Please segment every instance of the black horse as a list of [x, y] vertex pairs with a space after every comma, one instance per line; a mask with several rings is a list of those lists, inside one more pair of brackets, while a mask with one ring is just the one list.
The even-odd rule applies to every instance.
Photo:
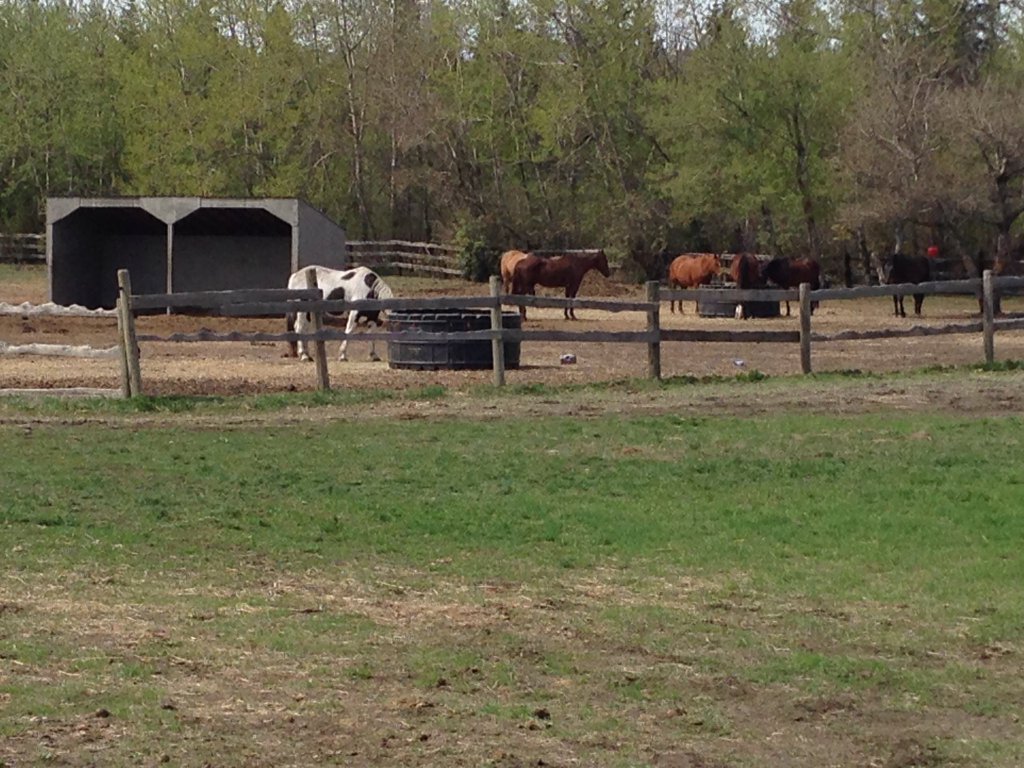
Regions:
[[[812, 290], [818, 290], [821, 286], [821, 271], [820, 264], [813, 258], [801, 258], [793, 259], [786, 257], [778, 257], [770, 260], [762, 269], [762, 275], [770, 282], [782, 288], [787, 289], [798, 287], [803, 283], [808, 283]], [[790, 317], [790, 302], [786, 300], [786, 315]], [[812, 302], [810, 308], [812, 313], [817, 307], [817, 302]]]
[[[915, 284], [928, 281], [931, 276], [931, 261], [925, 256], [903, 254], [898, 252], [889, 256], [883, 261], [876, 264], [880, 282], [889, 285], [911, 283]], [[894, 307], [894, 315], [901, 317], [906, 317], [903, 302], [903, 294], [893, 295]], [[914, 293], [914, 315], [921, 315], [924, 294]]]

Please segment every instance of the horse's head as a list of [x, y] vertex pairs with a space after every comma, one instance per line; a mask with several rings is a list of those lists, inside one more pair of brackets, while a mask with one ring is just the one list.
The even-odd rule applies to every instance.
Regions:
[[723, 266], [721, 262], [720, 254], [710, 254], [710, 263], [711, 267], [716, 275], [723, 273]]
[[883, 285], [889, 283], [895, 259], [893, 255], [880, 256], [876, 251], [871, 251], [871, 261], [877, 273], [879, 281]]
[[610, 270], [606, 254], [603, 249], [600, 249], [595, 256], [594, 265], [597, 270], [606, 278], [610, 277]]

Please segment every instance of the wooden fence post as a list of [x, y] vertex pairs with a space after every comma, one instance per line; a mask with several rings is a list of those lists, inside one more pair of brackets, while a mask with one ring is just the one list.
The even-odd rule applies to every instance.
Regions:
[[648, 378], [661, 379], [660, 329], [660, 284], [656, 281], [648, 281], [646, 285], [646, 300], [654, 305], [647, 313], [647, 331], [654, 334], [654, 339], [648, 343]]
[[983, 340], [985, 360], [986, 364], [992, 364], [994, 360], [994, 336], [995, 328], [994, 324], [995, 304], [994, 277], [992, 270], [984, 270], [983, 275], [983, 288], [982, 292], [983, 304]]
[[503, 329], [503, 318], [502, 305], [500, 300], [501, 288], [501, 276], [491, 276], [489, 282], [490, 294], [495, 303], [491, 308], [492, 354], [493, 384], [497, 387], [502, 387], [505, 383], [504, 338]]
[[140, 358], [131, 299], [131, 285], [129, 272], [125, 268], [117, 271], [118, 289], [119, 293], [117, 303], [119, 314], [119, 324], [122, 338], [121, 343], [123, 350], [123, 392], [127, 383], [126, 393], [127, 397], [137, 397], [142, 395]]
[[[325, 391], [330, 389], [329, 377], [326, 354], [326, 343], [321, 337], [315, 341], [315, 352], [314, 357], [316, 369], [318, 390]], [[318, 333], [323, 330], [323, 317], [321, 311], [310, 313], [314, 332]], [[316, 269], [309, 269], [306, 273], [306, 287], [312, 289], [318, 289]]]
[[807, 283], [801, 283], [799, 287], [800, 322], [800, 354], [802, 374], [808, 374], [812, 372], [811, 359], [811, 305], [810, 294], [811, 286]]
[[116, 301], [116, 312], [118, 335], [118, 341], [121, 387], [122, 396], [126, 399], [131, 398], [130, 379], [129, 375], [127, 346], [125, 333], [126, 323], [124, 305], [119, 295]]

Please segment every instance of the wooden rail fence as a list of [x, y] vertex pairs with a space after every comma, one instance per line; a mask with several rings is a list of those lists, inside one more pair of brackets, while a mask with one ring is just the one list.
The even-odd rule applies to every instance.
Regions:
[[37, 234], [0, 234], [0, 263], [37, 263], [46, 261], [46, 242], [45, 235]]
[[398, 240], [386, 240], [384, 241], [349, 241], [347, 245], [352, 263], [370, 267], [381, 272], [391, 274], [418, 274], [446, 278], [462, 278], [462, 271], [458, 268], [457, 257], [458, 249], [453, 246]]
[[[647, 347], [647, 377], [661, 377], [661, 344], [665, 342], [763, 342], [800, 344], [801, 370], [809, 374], [812, 369], [811, 344], [834, 341], [982, 332], [985, 362], [994, 361], [994, 335], [997, 330], [1024, 329], [1024, 317], [997, 318], [992, 310], [999, 290], [1024, 287], [1024, 277], [995, 277], [987, 271], [982, 279], [853, 288], [811, 290], [807, 283], [794, 290], [742, 290], [700, 289], [665, 291], [656, 281], [645, 284], [645, 301], [563, 298], [501, 294], [499, 277], [491, 277], [489, 295], [476, 297], [398, 298], [347, 302], [323, 299], [312, 274], [309, 287], [302, 290], [272, 289], [133, 295], [127, 270], [118, 272], [118, 320], [123, 394], [130, 398], [143, 393], [139, 341], [197, 342], [224, 341], [314, 342], [317, 379], [320, 389], [330, 389], [324, 342], [355, 337], [339, 330], [323, 328], [324, 313], [342, 313], [352, 310], [436, 310], [488, 309], [491, 315], [491, 329], [440, 333], [417, 331], [368, 331], [357, 334], [362, 340], [422, 342], [491, 340], [493, 352], [493, 383], [499, 387], [505, 382], [503, 351], [504, 342], [545, 341], [644, 343]], [[818, 333], [812, 331], [811, 302], [885, 296], [910, 293], [977, 295], [980, 290], [984, 306], [980, 321], [935, 326]], [[731, 301], [799, 301], [799, 330], [720, 330], [662, 329], [659, 310], [663, 301], [721, 300], [726, 297]], [[282, 315], [303, 311], [313, 315], [313, 331], [305, 333], [217, 333], [208, 330], [164, 336], [136, 334], [134, 317], [141, 311], [195, 307], [216, 311], [225, 316]], [[502, 306], [571, 308], [646, 313], [645, 331], [569, 331], [506, 329], [502, 323]]]

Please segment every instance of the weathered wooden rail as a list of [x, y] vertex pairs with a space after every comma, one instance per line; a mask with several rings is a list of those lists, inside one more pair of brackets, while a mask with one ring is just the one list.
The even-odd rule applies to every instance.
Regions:
[[[654, 281], [646, 285], [645, 300], [572, 299], [501, 294], [499, 278], [492, 277], [488, 296], [378, 299], [349, 302], [323, 299], [311, 272], [308, 289], [296, 291], [280, 289], [141, 295], [132, 295], [128, 272], [119, 272], [118, 314], [122, 364], [122, 389], [127, 398], [143, 394], [138, 345], [140, 341], [205, 342], [211, 341], [314, 342], [318, 387], [330, 388], [324, 342], [355, 337], [340, 330], [324, 327], [323, 318], [328, 314], [340, 314], [353, 310], [441, 310], [490, 309], [491, 329], [440, 333], [413, 331], [360, 331], [358, 337], [365, 340], [418, 342], [491, 340], [493, 352], [493, 381], [498, 387], [504, 383], [503, 343], [538, 341], [640, 343], [647, 346], [647, 375], [653, 379], [661, 377], [661, 346], [662, 342], [799, 343], [802, 372], [811, 373], [811, 344], [843, 340], [893, 338], [960, 333], [982, 333], [985, 361], [994, 361], [994, 335], [997, 330], [1024, 329], [1024, 317], [996, 318], [993, 309], [998, 291], [1024, 287], [1024, 277], [997, 278], [987, 271], [983, 279], [883, 286], [812, 290], [806, 284], [795, 290], [750, 290], [700, 289], [665, 291]], [[812, 331], [811, 301], [856, 299], [911, 293], [977, 295], [981, 293], [983, 311], [981, 320], [932, 326], [818, 333]], [[662, 329], [659, 312], [663, 301], [721, 299], [725, 296], [734, 301], [799, 301], [799, 330], [734, 330]], [[224, 316], [279, 315], [298, 312], [310, 313], [314, 320], [311, 332], [251, 333], [202, 331], [161, 336], [136, 334], [134, 321], [137, 313], [170, 308], [197, 308], [213, 310]], [[644, 331], [581, 331], [503, 329], [502, 306], [594, 309], [611, 312], [643, 312], [647, 317]]]
[[458, 248], [447, 245], [399, 240], [386, 240], [384, 241], [349, 241], [347, 245], [351, 263], [370, 267], [385, 273], [396, 274], [422, 274], [435, 277], [450, 278], [463, 277], [457, 263]]
[[38, 263], [46, 261], [46, 242], [45, 235], [37, 234], [0, 234], [0, 263]]

